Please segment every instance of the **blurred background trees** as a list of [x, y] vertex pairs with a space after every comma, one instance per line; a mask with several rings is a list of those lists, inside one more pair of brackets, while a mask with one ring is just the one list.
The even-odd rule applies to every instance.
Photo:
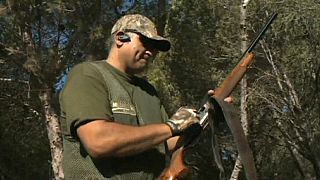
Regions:
[[[62, 177], [57, 166], [52, 168], [51, 162], [59, 162], [52, 158], [59, 150], [59, 109], [57, 100], [58, 92], [55, 85], [67, 67], [86, 61], [104, 59], [108, 53], [107, 43], [112, 25], [119, 16], [130, 13], [140, 13], [148, 16], [157, 23], [159, 31], [172, 41], [172, 49], [167, 53], [160, 53], [151, 68], [144, 74], [158, 89], [169, 115], [182, 105], [198, 107], [201, 99], [207, 90], [218, 86], [239, 60], [241, 55], [240, 16], [241, 1], [205, 0], [194, 1], [190, 0], [127, 1], [37, 0], [0, 0], [0, 125], [0, 179], [49, 179]], [[320, 2], [312, 0], [299, 1], [295, 0], [261, 0], [250, 2], [247, 7], [247, 38], [251, 40], [273, 12], [278, 12], [279, 16], [255, 50], [255, 62], [247, 74], [248, 82], [247, 107], [250, 131], [249, 138], [254, 152], [260, 179], [320, 179], [320, 118], [319, 83], [320, 75]], [[190, 178], [199, 179], [217, 179], [218, 172], [211, 155], [209, 129], [203, 142], [188, 157], [197, 167]], [[223, 156], [228, 174], [232, 171], [236, 151], [230, 144], [230, 155]], [[234, 105], [240, 106], [240, 89], [236, 89], [233, 95], [235, 99]], [[231, 137], [223, 143], [232, 141]]]

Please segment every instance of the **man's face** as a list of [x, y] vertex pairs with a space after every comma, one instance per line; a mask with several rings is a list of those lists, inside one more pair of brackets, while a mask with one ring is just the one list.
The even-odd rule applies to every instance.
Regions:
[[130, 37], [130, 41], [126, 42], [123, 42], [121, 49], [121, 59], [125, 69], [125, 72], [132, 75], [135, 74], [142, 72], [154, 58], [156, 55], [158, 51], [155, 49], [150, 40], [138, 34], [134, 33], [127, 33]]

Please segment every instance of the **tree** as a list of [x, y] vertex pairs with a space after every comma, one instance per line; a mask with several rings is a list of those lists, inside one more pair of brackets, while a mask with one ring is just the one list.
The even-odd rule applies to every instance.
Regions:
[[[164, 101], [169, 114], [175, 111], [178, 106], [185, 105], [199, 107], [201, 98], [208, 90], [213, 88], [218, 85], [232, 68], [232, 61], [237, 61], [236, 57], [240, 54], [238, 42], [240, 38], [239, 34], [234, 27], [236, 20], [232, 21], [230, 17], [238, 17], [235, 12], [240, 7], [236, 2], [198, 1], [193, 1], [186, 0], [182, 1], [173, 1], [172, 8], [169, 13], [169, 17], [166, 32], [172, 43], [172, 48], [170, 52], [161, 56], [156, 62], [155, 69], [148, 75], [162, 94], [160, 94]], [[195, 170], [189, 178], [194, 179], [219, 179], [219, 170], [213, 156], [212, 142], [212, 133], [210, 129], [206, 129], [199, 145], [189, 149], [186, 158], [190, 166]], [[222, 151], [226, 152], [224, 155], [227, 174], [231, 173], [232, 163], [229, 159], [232, 159], [233, 154], [230, 155], [229, 152], [235, 152], [235, 148], [231, 145], [232, 138], [230, 132], [228, 136], [224, 135], [219, 142], [221, 142]], [[226, 123], [223, 128], [222, 132], [227, 129]]]
[[[316, 9], [320, 9], [315, 1], [300, 2], [296, 1], [255, 1], [248, 6], [248, 40], [252, 38], [261, 27], [267, 18], [276, 10], [279, 14], [277, 20], [268, 31], [264, 39], [264, 43], [255, 49], [256, 61], [248, 74], [248, 114], [249, 126], [253, 133], [249, 137], [252, 143], [260, 176], [267, 179], [281, 178], [286, 179], [290, 177], [298, 179], [302, 177], [308, 178], [318, 171], [318, 158], [315, 152], [319, 152], [319, 147], [314, 143], [318, 140], [319, 108], [318, 90], [319, 84], [319, 60], [318, 56], [319, 42], [317, 38], [319, 26]], [[166, 31], [173, 42], [173, 48], [170, 53], [161, 57], [162, 61], [156, 62], [159, 69], [154, 70], [154, 84], [168, 94], [161, 94], [165, 100], [169, 112], [173, 112], [175, 107], [185, 104], [196, 106], [200, 95], [213, 84], [218, 84], [225, 75], [224, 71], [229, 72], [232, 62], [237, 61], [240, 38], [236, 30], [240, 22], [234, 21], [239, 19], [237, 15], [239, 4], [227, 2], [206, 1], [192, 2], [186, 1], [173, 1], [173, 6], [170, 14]], [[160, 70], [166, 71], [162, 76]], [[221, 64], [221, 60], [229, 59]], [[204, 20], [210, 16], [210, 20]], [[312, 165], [314, 170], [310, 171]]]
[[[273, 37], [266, 40], [261, 47], [261, 55], [256, 60], [261, 62], [256, 64], [257, 74], [250, 89], [250, 108], [249, 113], [251, 118], [255, 117], [255, 122], [251, 125], [255, 132], [255, 146], [260, 173], [269, 178], [286, 178], [290, 177], [300, 179], [308, 179], [314, 176], [319, 178], [318, 154], [319, 150], [319, 146], [314, 143], [318, 140], [319, 122], [319, 102], [317, 89], [319, 85], [319, 60], [318, 56], [319, 42], [314, 36], [319, 34], [318, 28], [319, 24], [317, 21], [319, 17], [315, 9], [319, 9], [319, 5], [313, 1], [296, 2], [298, 1], [268, 2], [260, 1], [251, 6], [254, 16], [261, 14], [269, 15], [271, 11], [277, 11], [280, 15], [273, 27]], [[264, 152], [269, 151], [271, 155], [266, 158]], [[271, 162], [269, 167], [264, 164], [265, 161]], [[254, 28], [258, 22], [251, 22]], [[284, 159], [279, 159], [281, 155]], [[284, 166], [288, 168], [280, 168]]]
[[[49, 1], [45, 0], [27, 0], [17, 1], [10, 0], [1, 2], [0, 12], [5, 16], [1, 20], [1, 39], [0, 48], [2, 65], [16, 71], [12, 75], [13, 78], [7, 78], [10, 72], [3, 72], [1, 80], [6, 82], [7, 79], [16, 84], [23, 82], [23, 90], [28, 90], [22, 94], [28, 97], [28, 101], [36, 103], [23, 107], [32, 112], [37, 112], [37, 117], [28, 117], [32, 123], [43, 119], [42, 123], [46, 129], [42, 129], [41, 133], [47, 133], [48, 140], [43, 135], [44, 141], [49, 140], [49, 146], [42, 145], [43, 148], [47, 148], [51, 151], [53, 176], [57, 179], [63, 179], [63, 173], [61, 168], [62, 148], [60, 127], [58, 118], [59, 114], [59, 108], [57, 100], [58, 95], [55, 86], [58, 78], [65, 68], [86, 60], [98, 60], [106, 58], [108, 51], [108, 46], [106, 42], [109, 37], [110, 31], [113, 24], [117, 18], [123, 15], [117, 11], [119, 5], [117, 1], [90, 1], [90, 2], [78, 0], [67, 1], [53, 0]], [[155, 8], [156, 4], [144, 3], [146, 4], [137, 4], [137, 6], [130, 9], [131, 13], [139, 12], [142, 6]], [[6, 91], [1, 97], [9, 96], [13, 95], [16, 90], [17, 86], [12, 86], [10, 91]], [[166, 16], [162, 13], [162, 8], [165, 8], [164, 1], [159, 1], [159, 16]], [[25, 104], [14, 103], [7, 108], [25, 106]], [[158, 19], [163, 25], [163, 17], [156, 18], [158, 15], [150, 15], [154, 19]], [[23, 117], [17, 119], [13, 119], [10, 123], [19, 122]], [[2, 116], [7, 119], [12, 118], [13, 114], [9, 113], [8, 116]], [[16, 76], [18, 72], [24, 75], [18, 77]], [[4, 128], [9, 132], [13, 129]], [[6, 109], [1, 109], [4, 113]], [[47, 166], [42, 166], [47, 170]]]
[[[15, 65], [18, 70], [22, 72], [27, 72], [28, 76], [24, 77], [29, 85], [31, 99], [39, 103], [37, 109], [41, 116], [45, 119], [52, 158], [52, 166], [55, 179], [63, 179], [63, 173], [61, 168], [62, 148], [60, 127], [58, 119], [59, 111], [55, 97], [54, 86], [56, 79], [67, 64], [71, 64], [83, 61], [87, 58], [95, 59], [105, 57], [107, 52], [104, 43], [107, 37], [103, 34], [109, 32], [103, 28], [104, 23], [111, 24], [109, 21], [104, 22], [100, 13], [109, 7], [105, 4], [99, 3], [100, 1], [89, 2], [75, 1], [61, 2], [63, 1], [32, 1], [28, 0], [22, 1], [6, 1], [7, 9], [7, 13], [4, 21], [13, 23], [13, 25], [5, 24], [3, 27], [4, 31], [11, 32], [12, 39], [3, 41], [1, 50], [3, 51], [2, 57], [7, 65]], [[115, 13], [109, 10], [110, 14]], [[85, 56], [80, 55], [85, 53]]]
[[[241, 104], [240, 107], [241, 121], [245, 134], [248, 135], [248, 130], [249, 132], [248, 125], [248, 120], [247, 115], [248, 117], [247, 106], [247, 82], [247, 78], [245, 75], [240, 82], [241, 88], [241, 101], [240, 99]], [[245, 0], [241, 2], [240, 13], [240, 25], [241, 31], [240, 29], [241, 35], [241, 52], [244, 54], [247, 48], [248, 41], [247, 36], [248, 38], [247, 29], [247, 25], [246, 21], [247, 17], [247, 11], [246, 9], [250, 0]], [[241, 169], [243, 168], [241, 162], [239, 154], [236, 160], [232, 174], [230, 179], [238, 179]]]

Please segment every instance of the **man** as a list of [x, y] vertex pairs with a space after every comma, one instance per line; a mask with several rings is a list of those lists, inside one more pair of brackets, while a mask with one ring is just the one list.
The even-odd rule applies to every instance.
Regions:
[[90, 62], [82, 63], [74, 67], [68, 77], [67, 83], [60, 95], [60, 100], [62, 115], [61, 119], [63, 135], [64, 154], [63, 167], [66, 179], [156, 179], [165, 167], [165, 155], [175, 150], [178, 137], [191, 126], [199, 122], [198, 116], [193, 109], [180, 108], [169, 120], [153, 86], [135, 75], [143, 71], [156, 55], [158, 51], [168, 51], [171, 43], [166, 39], [158, 35], [154, 24], [144, 16], [135, 14], [123, 16], [114, 25], [111, 32], [113, 43], [106, 61]]

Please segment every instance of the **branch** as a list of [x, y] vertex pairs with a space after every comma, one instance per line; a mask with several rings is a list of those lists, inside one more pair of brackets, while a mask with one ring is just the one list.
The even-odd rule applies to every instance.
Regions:
[[24, 80], [20, 80], [8, 78], [0, 78], [0, 81], [9, 82], [16, 82], [25, 84], [29, 84], [29, 82]]

